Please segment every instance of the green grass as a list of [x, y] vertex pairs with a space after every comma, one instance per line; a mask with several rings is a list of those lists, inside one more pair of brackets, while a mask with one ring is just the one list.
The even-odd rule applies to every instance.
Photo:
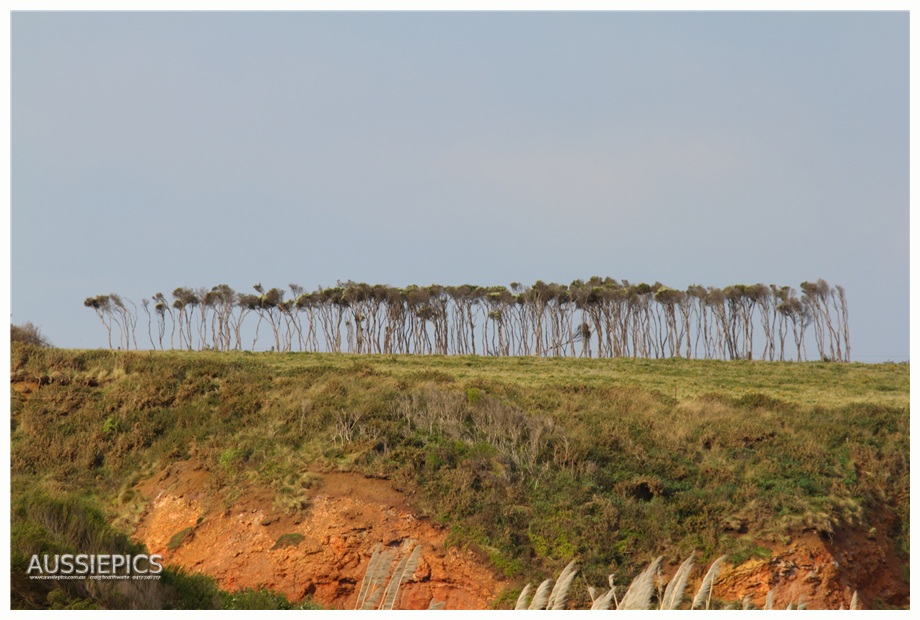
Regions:
[[195, 459], [208, 467], [226, 503], [247, 484], [271, 488], [276, 506], [291, 513], [308, 509], [306, 491], [312, 482], [302, 474], [311, 463], [387, 476], [412, 495], [416, 510], [450, 527], [450, 544], [478, 547], [500, 572], [524, 580], [554, 573], [576, 555], [588, 582], [604, 583], [612, 569], [623, 584], [661, 552], [676, 560], [698, 549], [704, 562], [726, 552], [736, 559], [762, 553], [762, 543], [781, 541], [803, 528], [829, 534], [845, 522], [869, 529], [880, 506], [891, 508], [898, 518], [896, 541], [907, 559], [909, 545], [909, 364], [772, 363], [751, 361], [550, 359], [324, 354], [68, 351], [14, 345], [10, 361], [14, 380], [40, 380], [44, 385], [31, 399], [12, 402], [12, 490], [15, 498], [35, 487], [97, 497], [111, 522], [128, 522], [138, 509], [124, 482], [177, 459]]
[[287, 533], [280, 536], [276, 541], [272, 549], [273, 550], [291, 546], [296, 546], [305, 539], [304, 535], [297, 533]]
[[[26, 575], [32, 555], [76, 554], [91, 551], [97, 554], [146, 554], [147, 550], [110, 526], [92, 498], [81, 497], [78, 493], [52, 493], [34, 489], [14, 497], [11, 518], [11, 608], [16, 609], [309, 609], [317, 608], [310, 599], [292, 605], [283, 595], [260, 589], [247, 589], [231, 592], [219, 590], [211, 577], [164, 567], [159, 579], [139, 581], [129, 580], [110, 581], [78, 580], [32, 580]], [[184, 536], [191, 528], [179, 533]]]
[[167, 543], [167, 550], [174, 550], [180, 547], [186, 540], [190, 540], [193, 536], [194, 531], [194, 527], [187, 527], [173, 535]]

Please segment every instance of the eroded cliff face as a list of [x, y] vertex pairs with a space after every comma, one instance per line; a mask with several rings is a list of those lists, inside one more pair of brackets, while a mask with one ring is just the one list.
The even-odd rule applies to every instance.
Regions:
[[[376, 545], [405, 554], [416, 544], [423, 546], [419, 567], [400, 591], [396, 609], [426, 609], [432, 601], [444, 603], [446, 609], [487, 609], [504, 589], [522, 587], [498, 577], [476, 553], [445, 546], [448, 531], [414, 515], [406, 500], [389, 482], [353, 473], [316, 473], [306, 509], [296, 518], [274, 508], [272, 499], [266, 491], [240, 489], [239, 498], [229, 507], [217, 504], [207, 471], [191, 463], [175, 463], [138, 487], [149, 503], [134, 536], [153, 552], [163, 555], [165, 564], [213, 576], [224, 590], [263, 586], [283, 593], [293, 602], [309, 595], [326, 608], [354, 609], [358, 589]], [[773, 555], [767, 560], [750, 560], [735, 567], [725, 564], [715, 588], [714, 598], [739, 604], [749, 596], [753, 605], [762, 608], [771, 589], [775, 608], [804, 603], [808, 609], [848, 607], [855, 589], [864, 603], [880, 599], [893, 606], [909, 607], [909, 590], [890, 538], [892, 519], [881, 515], [878, 531], [870, 537], [857, 528], [843, 527], [832, 538], [806, 532], [786, 544], [769, 546]], [[707, 566], [697, 567], [688, 589], [697, 587]], [[667, 582], [676, 566], [663, 567]], [[176, 535], [186, 532], [179, 544]]]
[[762, 608], [770, 590], [774, 590], [774, 608], [786, 608], [790, 603], [795, 607], [802, 601], [811, 609], [849, 607], [854, 591], [858, 593], [861, 610], [868, 603], [884, 601], [886, 606], [909, 607], [909, 586], [903, 575], [904, 563], [896, 554], [893, 538], [894, 516], [887, 513], [877, 515], [878, 528], [870, 535], [861, 529], [846, 525], [840, 526], [832, 536], [822, 536], [810, 530], [795, 537], [786, 545], [771, 545], [772, 556], [768, 559], [752, 559], [726, 571], [716, 591], [723, 600], [742, 600], [749, 595], [753, 604]]
[[[444, 547], [447, 531], [413, 515], [405, 503], [405, 498], [387, 482], [350, 473], [316, 473], [307, 510], [296, 518], [274, 510], [271, 498], [263, 492], [243, 492], [230, 508], [217, 507], [207, 493], [208, 473], [189, 463], [175, 463], [139, 488], [150, 503], [134, 536], [152, 551], [163, 555], [165, 564], [212, 575], [223, 589], [232, 590], [263, 585], [296, 601], [309, 594], [323, 607], [353, 610], [360, 583], [376, 545], [404, 554], [417, 544], [422, 545], [422, 556], [415, 574], [400, 589], [396, 609], [426, 609], [433, 600], [444, 604], [447, 609], [486, 609], [508, 584], [495, 576], [473, 552]], [[171, 540], [183, 531], [188, 531], [180, 544], [170, 544]]]

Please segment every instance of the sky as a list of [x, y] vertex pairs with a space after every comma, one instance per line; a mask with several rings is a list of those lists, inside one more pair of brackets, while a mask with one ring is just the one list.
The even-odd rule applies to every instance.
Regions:
[[596, 275], [676, 287], [763, 282], [789, 286], [822, 278], [847, 289], [854, 360], [869, 362], [909, 360], [909, 14], [905, 12], [731, 13], [700, 12], [500, 13], [15, 13], [11, 14], [11, 321], [34, 323], [59, 348], [107, 347], [105, 330], [83, 299], [111, 291], [138, 302], [161, 291], [226, 283], [240, 291], [298, 283], [308, 290], [346, 280], [395, 285], [567, 282]]

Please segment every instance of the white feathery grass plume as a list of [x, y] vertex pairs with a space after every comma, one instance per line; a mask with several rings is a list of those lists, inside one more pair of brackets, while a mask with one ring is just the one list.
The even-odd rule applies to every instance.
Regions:
[[597, 600], [597, 593], [598, 595], [597, 589], [593, 586], [587, 586], [587, 591], [592, 602], [592, 603]]
[[366, 569], [359, 588], [355, 606], [356, 610], [360, 608], [363, 601], [366, 596], [370, 573], [373, 569], [379, 557], [381, 545], [378, 543], [374, 548], [370, 560]]
[[528, 583], [522, 590], [518, 598], [514, 610], [526, 610], [528, 605], [529, 595], [532, 589], [531, 583]]
[[618, 604], [617, 609], [628, 610], [648, 610], [654, 591], [654, 578], [663, 559], [661, 555], [633, 580], [623, 598]]
[[561, 572], [551, 593], [546, 608], [553, 610], [563, 610], [567, 599], [568, 591], [578, 571], [575, 560], [572, 560]]
[[[399, 576], [399, 580], [396, 587], [396, 592], [398, 593], [399, 587], [413, 577], [418, 568], [423, 550], [421, 543], [412, 550], [404, 567], [403, 572]], [[395, 604], [395, 593], [393, 603]], [[393, 608], [392, 604], [389, 609]]]
[[417, 545], [410, 554], [401, 561], [393, 575], [385, 596], [381, 609], [390, 610], [394, 608], [399, 588], [404, 583], [413, 575], [417, 569], [421, 555], [422, 545]]
[[793, 610], [794, 603], [792, 602], [790, 602], [787, 607], [786, 610]]
[[387, 605], [389, 605], [389, 601], [391, 597], [395, 599], [394, 590], [398, 585], [398, 580], [397, 576], [400, 575], [407, 561], [407, 557], [404, 556], [399, 560], [386, 588], [383, 595], [383, 600], [381, 601], [379, 609], [393, 609]]
[[691, 609], [696, 609], [705, 603], [707, 609], [709, 608], [713, 587], [718, 575], [721, 565], [727, 556], [723, 555], [716, 559], [708, 570], [698, 591], [691, 605]]
[[372, 571], [368, 570], [368, 575], [367, 592], [359, 609], [364, 610], [371, 610], [375, 608], [384, 591], [383, 586], [387, 579], [391, 573], [393, 560], [395, 556], [392, 550], [388, 549], [379, 554]]
[[672, 610], [677, 609], [683, 598], [689, 576], [693, 566], [693, 553], [680, 566], [666, 587], [661, 604], [661, 609], [666, 610]]
[[608, 584], [610, 588], [610, 592], [613, 597], [613, 604], [614, 608], [618, 607], [619, 603], [616, 594], [615, 573], [608, 574]]
[[552, 579], [546, 579], [539, 586], [527, 610], [540, 610], [545, 609], [548, 601], [553, 581]]
[[592, 605], [591, 610], [607, 610], [611, 608], [611, 602], [615, 608], [616, 606], [616, 598], [615, 594], [616, 590], [616, 586], [613, 586], [606, 594], [596, 599]]
[[748, 596], [745, 596], [742, 602], [742, 610], [748, 610], [752, 609], [752, 600], [750, 595], [746, 595]]
[[797, 602], [796, 610], [803, 610], [807, 609], [807, 604], [805, 600], [803, 595], [800, 595], [800, 596]]
[[764, 610], [772, 610], [774, 601], [775, 591], [772, 589], [767, 592], [765, 603]]
[[409, 560], [405, 568], [405, 572], [403, 576], [403, 583], [414, 575], [420, 562], [422, 551], [422, 545], [418, 544], [410, 555]]
[[851, 600], [850, 605], [850, 610], [858, 610], [859, 599], [858, 596], [858, 592], [854, 590]]
[[434, 598], [432, 598], [429, 605], [428, 610], [443, 610], [445, 607], [445, 601], [436, 602]]

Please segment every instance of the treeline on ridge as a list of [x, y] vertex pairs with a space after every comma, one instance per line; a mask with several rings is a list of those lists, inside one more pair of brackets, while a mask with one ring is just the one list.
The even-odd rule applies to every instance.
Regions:
[[[397, 354], [604, 357], [807, 360], [810, 340], [820, 360], [850, 362], [847, 300], [844, 289], [822, 280], [801, 283], [799, 291], [789, 286], [739, 284], [718, 288], [695, 285], [682, 289], [596, 277], [568, 285], [538, 281], [531, 286], [411, 285], [403, 288], [346, 281], [310, 292], [293, 283], [286, 289], [253, 286], [255, 293], [241, 293], [224, 284], [209, 288], [176, 288], [169, 299], [162, 292], [140, 302], [147, 319], [147, 336], [152, 349], [243, 350], [243, 322], [256, 321], [251, 349], [257, 346], [261, 330], [271, 330], [274, 351], [339, 352]], [[132, 301], [113, 293], [87, 298], [83, 304], [95, 311], [107, 331], [109, 348], [114, 348], [113, 329], [117, 330], [117, 347], [137, 350], [138, 307]]]

